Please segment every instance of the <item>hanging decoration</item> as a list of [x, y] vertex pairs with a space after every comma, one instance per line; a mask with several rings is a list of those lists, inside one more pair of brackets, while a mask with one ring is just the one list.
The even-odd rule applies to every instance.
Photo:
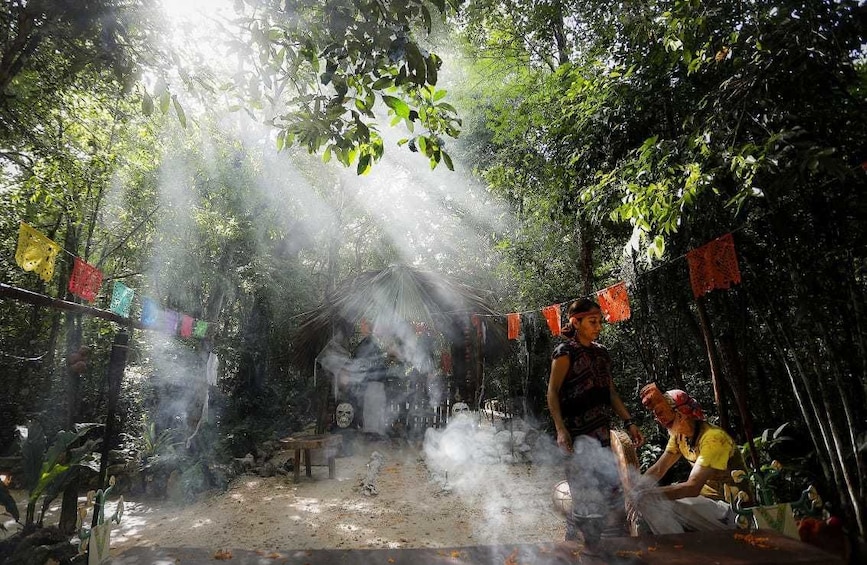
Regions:
[[175, 334], [177, 330], [179, 321], [179, 313], [173, 310], [167, 309], [162, 312], [161, 323], [161, 328], [164, 333], [171, 334]]
[[440, 356], [440, 363], [444, 374], [452, 374], [453, 365], [451, 353], [446, 350], [442, 350]]
[[94, 301], [98, 293], [102, 283], [103, 275], [101, 271], [78, 257], [74, 257], [74, 262], [73, 269], [68, 284], [68, 288], [71, 293], [84, 299], [90, 302]]
[[733, 284], [741, 283], [741, 277], [732, 234], [729, 233], [687, 253], [691, 285], [695, 298], [699, 298], [711, 290], [718, 289], [728, 289]]
[[15, 257], [16, 262], [24, 271], [34, 271], [44, 282], [49, 282], [53, 276], [56, 257], [61, 250], [60, 246], [24, 222], [20, 222], [19, 237]]
[[631, 311], [626, 283], [622, 281], [597, 293], [597, 297], [603, 314], [607, 322], [614, 323], [626, 320], [631, 317]]
[[[101, 288], [104, 276], [100, 270], [62, 247], [22, 220], [19, 226], [19, 235], [15, 255], [16, 263], [26, 271], [32, 271], [46, 282], [51, 280], [54, 273], [56, 259], [60, 251], [64, 251], [73, 257], [73, 264], [67, 286], [69, 292], [89, 302], [94, 302]], [[203, 339], [207, 337], [209, 322], [202, 320], [196, 320], [192, 317], [172, 310], [163, 311], [155, 300], [145, 297], [142, 301], [142, 307], [140, 319], [142, 326], [149, 329], [158, 329], [170, 334]], [[109, 309], [112, 313], [128, 318], [136, 291], [119, 281], [114, 281], [109, 305]], [[425, 331], [430, 330], [422, 324], [421, 329]], [[367, 325], [366, 321], [362, 321], [362, 325]]]
[[134, 289], [129, 288], [123, 283], [119, 281], [115, 281], [113, 285], [112, 297], [110, 304], [110, 310], [116, 314], [128, 318], [131, 306], [135, 293]]
[[192, 336], [194, 320], [193, 318], [185, 314], [181, 315], [180, 332], [181, 337], [188, 338]]
[[561, 335], [561, 323], [560, 304], [554, 304], [545, 307], [541, 310], [546, 321], [549, 329], [554, 337]]
[[515, 340], [518, 338], [520, 331], [520, 313], [511, 313], [507, 315], [508, 339], [511, 340]]
[[193, 332], [193, 336], [201, 339], [205, 338], [209, 327], [209, 323], [205, 321], [201, 320], [197, 320], [194, 327]]
[[156, 326], [160, 316], [160, 311], [156, 302], [152, 299], [148, 298], [144, 298], [142, 304], [141, 320], [142, 325], [148, 328], [152, 328]]

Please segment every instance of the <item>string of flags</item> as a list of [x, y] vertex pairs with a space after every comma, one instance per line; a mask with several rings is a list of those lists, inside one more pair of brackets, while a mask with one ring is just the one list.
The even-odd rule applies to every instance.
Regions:
[[[728, 233], [702, 246], [689, 251], [686, 255], [689, 271], [691, 288], [696, 299], [715, 289], [728, 289], [733, 285], [742, 282], [732, 233]], [[615, 323], [629, 319], [631, 315], [629, 296], [625, 281], [620, 282], [594, 293], [606, 322]], [[557, 303], [542, 308], [541, 311], [553, 336], [561, 335], [561, 304]], [[507, 314], [507, 336], [511, 341], [519, 338], [522, 313], [536, 312], [532, 310], [525, 312], [515, 312]]]
[[[48, 282], [53, 278], [56, 259], [62, 249], [59, 245], [43, 234], [22, 221], [20, 225], [18, 242], [15, 255], [16, 262], [23, 270], [37, 274], [43, 281]], [[187, 338], [206, 338], [211, 323], [173, 310], [161, 308], [157, 302], [145, 296], [142, 300], [141, 322], [144, 327]], [[68, 284], [68, 289], [72, 294], [90, 302], [94, 302], [99, 293], [104, 277], [102, 271], [73, 254], [73, 267]], [[109, 306], [110, 311], [122, 317], [129, 318], [131, 308], [135, 295], [135, 290], [118, 281], [114, 281]]]

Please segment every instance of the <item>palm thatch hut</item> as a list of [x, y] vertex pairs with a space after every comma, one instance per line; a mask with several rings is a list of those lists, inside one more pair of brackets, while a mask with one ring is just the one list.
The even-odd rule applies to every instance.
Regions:
[[[355, 426], [374, 427], [377, 421], [389, 429], [440, 425], [447, 418], [448, 406], [457, 401], [475, 405], [479, 400], [486, 351], [499, 349], [505, 337], [502, 319], [490, 306], [490, 293], [463, 284], [438, 274], [403, 265], [391, 265], [381, 270], [366, 272], [340, 283], [322, 305], [305, 314], [293, 338], [292, 355], [296, 364], [314, 377], [321, 386], [319, 430], [323, 432], [334, 419], [334, 411], [338, 404], [349, 403], [355, 405]], [[382, 409], [372, 407], [370, 396], [377, 392], [385, 397]], [[378, 420], [381, 410], [388, 414]]]

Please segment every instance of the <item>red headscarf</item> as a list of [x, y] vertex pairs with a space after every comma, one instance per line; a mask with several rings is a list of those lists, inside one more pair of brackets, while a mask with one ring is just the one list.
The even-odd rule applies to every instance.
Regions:
[[653, 413], [656, 420], [666, 428], [670, 428], [675, 420], [675, 411], [698, 420], [706, 420], [698, 401], [682, 390], [675, 389], [662, 393], [654, 383], [650, 383], [641, 389], [640, 394], [642, 404]]
[[705, 419], [701, 406], [696, 400], [683, 390], [673, 389], [666, 392], [665, 395], [671, 400], [673, 409], [684, 415], [693, 417], [694, 419], [702, 421]]

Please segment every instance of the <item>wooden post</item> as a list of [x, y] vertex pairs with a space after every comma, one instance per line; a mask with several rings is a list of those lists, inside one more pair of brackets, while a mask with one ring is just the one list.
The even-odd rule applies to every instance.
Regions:
[[695, 299], [700, 325], [708, 359], [714, 393], [716, 407], [720, 418], [720, 426], [724, 429], [729, 430], [730, 428], [728, 416], [720, 381], [721, 376], [719, 358], [713, 338], [709, 318], [704, 305], [703, 298]]
[[[122, 378], [126, 364], [128, 350], [129, 336], [124, 330], [115, 335], [111, 350], [107, 373], [108, 389], [106, 422], [101, 455], [98, 487], [104, 490], [107, 486], [107, 474], [109, 463], [109, 455], [116, 431], [116, 413], [120, 392]], [[98, 525], [97, 521], [100, 511], [99, 502], [95, 502], [92, 526]]]
[[737, 408], [742, 421], [745, 438], [748, 445], [754, 469], [760, 469], [761, 463], [753, 438], [753, 422], [752, 415], [748, 408], [747, 397], [746, 375], [743, 366], [737, 353], [737, 349], [733, 337], [729, 334], [724, 334], [720, 340], [722, 356], [727, 366], [728, 373], [731, 377]]

